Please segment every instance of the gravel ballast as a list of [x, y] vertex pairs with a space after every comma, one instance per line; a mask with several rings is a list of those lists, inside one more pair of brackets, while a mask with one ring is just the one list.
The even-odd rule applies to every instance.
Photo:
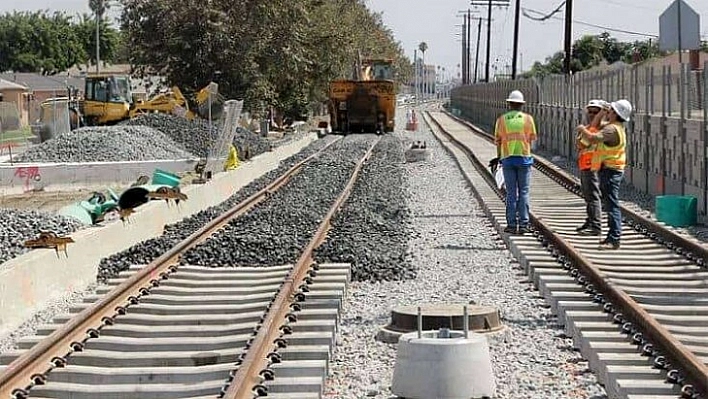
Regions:
[[331, 147], [326, 152], [304, 165], [301, 171], [284, 186], [273, 194], [269, 200], [262, 203], [246, 214], [230, 223], [210, 239], [185, 254], [182, 259], [184, 264], [211, 266], [281, 265], [296, 262], [303, 249], [312, 238], [319, 224], [347, 183], [358, 161], [372, 145], [375, 139], [372, 135], [354, 135], [345, 138]]
[[352, 280], [357, 281], [367, 280], [374, 281], [402, 280], [415, 277], [415, 271], [407, 255], [407, 248], [410, 235], [408, 206], [406, 199], [404, 170], [402, 166], [405, 162], [404, 154], [400, 137], [393, 135], [385, 135], [373, 151], [371, 156], [363, 168], [348, 200], [334, 219], [331, 230], [326, 241], [316, 251], [316, 260], [321, 263], [332, 262], [343, 262], [352, 264]]
[[47, 141], [29, 148], [15, 159], [16, 162], [105, 162], [190, 159], [196, 157], [159, 130], [144, 126], [106, 126], [102, 127], [85, 127], [61, 134]]
[[26, 240], [37, 238], [40, 232], [47, 231], [52, 231], [56, 233], [60, 236], [71, 233], [81, 228], [82, 224], [70, 218], [43, 212], [26, 210], [6, 209], [0, 208], [0, 264], [31, 250], [23, 246]]
[[164, 235], [141, 242], [125, 250], [102, 259], [99, 265], [97, 279], [101, 282], [118, 274], [134, 264], [146, 264], [153, 260], [177, 243], [182, 240], [220, 214], [263, 188], [298, 162], [319, 150], [334, 139], [334, 137], [326, 137], [312, 143], [296, 154], [282, 161], [278, 167], [245, 186], [224, 202], [216, 206], [208, 208], [177, 223], [165, 226]]
[[[159, 130], [176, 142], [182, 145], [189, 151], [199, 157], [207, 157], [215, 141], [221, 133], [221, 125], [215, 121], [210, 128], [208, 120], [196, 119], [191, 121], [174, 115], [159, 113], [142, 115], [121, 123], [125, 125], [136, 125], [147, 126]], [[247, 149], [251, 157], [258, 155], [269, 150], [270, 146], [268, 140], [242, 127], [237, 127], [236, 133], [232, 142], [237, 148], [241, 159], [245, 159], [245, 150]]]
[[372, 398], [389, 399], [395, 397], [390, 390], [396, 357], [396, 345], [378, 342], [374, 338], [379, 328], [389, 322], [390, 310], [396, 306], [430, 303], [474, 303], [499, 307], [507, 331], [490, 336], [490, 348], [497, 387], [496, 398], [531, 399], [604, 398], [604, 392], [577, 353], [571, 349], [571, 339], [561, 338], [563, 331], [530, 284], [473, 197], [456, 164], [427, 130], [419, 133], [405, 133], [406, 140], [426, 140], [429, 153], [428, 161], [404, 164], [408, 202], [412, 215], [413, 237], [408, 246], [408, 252], [417, 268], [417, 276], [414, 280], [381, 282], [355, 282], [350, 285], [348, 299], [345, 303], [325, 394], [325, 398]]

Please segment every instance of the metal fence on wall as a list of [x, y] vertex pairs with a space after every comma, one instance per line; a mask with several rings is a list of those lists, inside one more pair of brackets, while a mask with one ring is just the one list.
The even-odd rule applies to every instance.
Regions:
[[505, 99], [512, 90], [522, 90], [527, 101], [526, 110], [535, 117], [539, 134], [539, 146], [544, 150], [575, 160], [574, 127], [583, 122], [583, 107], [591, 99], [598, 98], [611, 101], [626, 97], [633, 105], [634, 111], [631, 121], [627, 124], [628, 140], [628, 166], [625, 179], [637, 188], [653, 195], [675, 194], [697, 196], [699, 203], [699, 216], [705, 220], [708, 213], [708, 124], [708, 102], [705, 97], [708, 92], [708, 62], [701, 71], [690, 71], [687, 64], [679, 68], [666, 65], [657, 67], [633, 65], [596, 71], [586, 71], [570, 76], [562, 75], [512, 81], [502, 81], [458, 87], [451, 92], [451, 104], [466, 117], [485, 129], [491, 129], [496, 118], [506, 110]]

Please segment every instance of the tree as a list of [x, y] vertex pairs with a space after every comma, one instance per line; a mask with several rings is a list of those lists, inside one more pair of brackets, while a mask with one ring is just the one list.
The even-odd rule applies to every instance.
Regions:
[[[86, 61], [95, 65], [96, 61], [96, 24], [95, 19], [88, 14], [83, 14], [75, 27], [76, 32], [86, 55]], [[116, 57], [120, 39], [120, 35], [118, 31], [111, 27], [108, 19], [104, 18], [99, 25], [99, 33], [100, 59], [105, 62], [114, 62]]]
[[66, 14], [57, 12], [50, 14], [45, 11], [40, 12], [22, 12], [6, 13], [0, 17], [0, 71], [37, 72], [48, 75], [55, 74], [85, 60], [86, 54], [72, 21]]
[[409, 73], [400, 44], [394, 41], [392, 32], [384, 26], [381, 15], [369, 11], [363, 0], [272, 0], [267, 2], [253, 0], [124, 0], [120, 29], [125, 33], [130, 60], [141, 72], [158, 71], [167, 75], [169, 81], [189, 92], [202, 87], [218, 75], [219, 90], [227, 97], [246, 99], [246, 108], [257, 114], [272, 106], [286, 114], [301, 115], [312, 104], [326, 99], [328, 84], [334, 78], [348, 76], [359, 54], [365, 57], [383, 57], [395, 59], [399, 79]]

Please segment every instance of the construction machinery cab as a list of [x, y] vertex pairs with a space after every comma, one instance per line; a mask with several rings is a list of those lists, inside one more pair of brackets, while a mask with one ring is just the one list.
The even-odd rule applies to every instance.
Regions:
[[105, 74], [95, 73], [86, 75], [85, 82], [83, 108], [82, 112], [89, 124], [108, 124], [118, 122], [125, 119], [130, 109], [134, 106], [131, 86], [130, 75]]
[[393, 64], [393, 60], [389, 59], [364, 59], [361, 63], [361, 74], [358, 80], [368, 81], [372, 80], [387, 81], [394, 81]]

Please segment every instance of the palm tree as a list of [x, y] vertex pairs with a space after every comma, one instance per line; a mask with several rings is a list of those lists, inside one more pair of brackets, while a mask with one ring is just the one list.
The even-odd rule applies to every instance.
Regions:
[[95, 35], [96, 47], [96, 72], [99, 73], [100, 63], [100, 23], [105, 13], [110, 7], [109, 0], [88, 0], [89, 6], [92, 12], [96, 17], [96, 31]]
[[422, 87], [423, 85], [423, 97], [425, 97], [427, 85], [427, 71], [425, 67], [425, 52], [427, 51], [428, 47], [427, 43], [425, 42], [421, 42], [418, 47], [422, 54], [422, 68], [423, 72], [422, 74], [423, 82]]

